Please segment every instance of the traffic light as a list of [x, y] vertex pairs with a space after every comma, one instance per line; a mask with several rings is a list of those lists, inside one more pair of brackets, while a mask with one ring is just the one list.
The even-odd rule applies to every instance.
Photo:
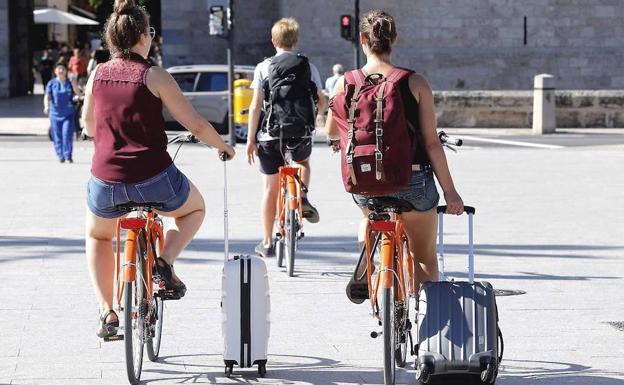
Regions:
[[340, 19], [340, 23], [341, 37], [352, 42], [354, 39], [353, 16], [349, 15], [341, 15]]

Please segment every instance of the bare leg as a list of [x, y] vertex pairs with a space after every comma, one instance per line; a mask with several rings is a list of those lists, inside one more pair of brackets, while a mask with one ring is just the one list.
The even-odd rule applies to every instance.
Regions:
[[278, 190], [279, 174], [275, 174], [271, 175], [263, 175], [264, 188], [261, 206], [261, 211], [263, 227], [263, 241], [264, 245], [268, 245], [272, 243], [273, 239], [273, 228], [275, 220], [276, 212]]
[[435, 209], [425, 212], [419, 212], [413, 211], [402, 213], [401, 217], [404, 223], [404, 227], [409, 240], [410, 247], [414, 260], [415, 283], [414, 287], [416, 292], [422, 283], [428, 281], [438, 281], [438, 270], [436, 250], [437, 213]]
[[[97, 216], [87, 209], [86, 228], [86, 256], [91, 279], [99, 304], [101, 312], [112, 309], [113, 299], [114, 254], [112, 244], [112, 240], [116, 232], [116, 224], [117, 219], [110, 219], [102, 218]], [[106, 321], [109, 322], [114, 320], [115, 316], [111, 314]]]
[[[170, 212], [157, 212], [161, 215], [175, 218], [174, 223], [165, 235], [165, 246], [161, 258], [172, 266], [176, 259], [182, 251], [191, 241], [199, 229], [205, 216], [205, 207], [203, 198], [195, 186], [191, 182], [191, 187], [189, 196], [186, 202], [178, 209]], [[174, 272], [174, 278], [178, 279]]]
[[[309, 159], [299, 162], [294, 162], [295, 166], [301, 169], [302, 175], [302, 179], [304, 184], [309, 187], [311, 176], [311, 169]], [[302, 191], [302, 196], [305, 197], [306, 193]]]

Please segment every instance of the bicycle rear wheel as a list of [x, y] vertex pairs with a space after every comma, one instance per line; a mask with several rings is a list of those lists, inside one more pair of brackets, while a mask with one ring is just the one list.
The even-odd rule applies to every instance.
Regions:
[[394, 290], [395, 286], [388, 288], [382, 288], [381, 298], [382, 297], [381, 307], [383, 338], [384, 356], [384, 385], [394, 385], [395, 383], [396, 338], [395, 329], [395, 315]]
[[287, 220], [285, 228], [286, 237], [285, 238], [286, 264], [287, 272], [288, 276], [292, 277], [294, 273], [295, 255], [296, 251], [297, 233], [297, 225], [296, 210], [285, 208], [287, 216], [286, 215]]
[[134, 281], [125, 283], [124, 294], [124, 332], [125, 354], [127, 376], [130, 383], [134, 385], [139, 383], [142, 369], [145, 327], [144, 329], [144, 317], [147, 310], [147, 305], [145, 299], [145, 286], [143, 282], [144, 259], [143, 256], [145, 252], [142, 246], [145, 242], [140, 239], [144, 235], [139, 235], [137, 251], [135, 260], [136, 268], [136, 275]]
[[[411, 285], [409, 272], [410, 268], [409, 247], [407, 239], [403, 238], [401, 241], [402, 254], [403, 254], [402, 266], [404, 287], [403, 299], [402, 301], [395, 301], [395, 318], [397, 346], [395, 355], [396, 359], [396, 363], [398, 367], [404, 367], [407, 360], [407, 354], [409, 346], [409, 339], [411, 331], [411, 323], [409, 319], [410, 299], [410, 291]], [[399, 287], [399, 282], [395, 279], [395, 287]]]
[[151, 361], [155, 361], [158, 359], [161, 342], [163, 320], [164, 304], [162, 298], [158, 297], [153, 297], [151, 310], [149, 318], [150, 320], [150, 333], [146, 343], [148, 357]]

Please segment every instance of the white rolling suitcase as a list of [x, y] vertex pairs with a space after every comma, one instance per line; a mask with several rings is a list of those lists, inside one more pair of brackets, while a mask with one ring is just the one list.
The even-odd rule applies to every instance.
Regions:
[[222, 275], [222, 333], [224, 340], [224, 354], [225, 372], [228, 377], [232, 374], [234, 365], [245, 368], [257, 365], [259, 375], [263, 377], [266, 373], [267, 351], [270, 326], [270, 298], [267, 269], [265, 263], [261, 258], [253, 256], [235, 256], [230, 260], [229, 255], [227, 195], [227, 173], [224, 161], [224, 224], [225, 246], [225, 262]]

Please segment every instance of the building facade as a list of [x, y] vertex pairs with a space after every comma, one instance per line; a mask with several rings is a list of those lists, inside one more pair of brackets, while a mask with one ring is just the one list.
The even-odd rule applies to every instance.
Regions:
[[[399, 36], [394, 52], [394, 60], [399, 65], [412, 68], [426, 76], [435, 90], [519, 90], [532, 88], [533, 76], [540, 73], [550, 73], [556, 76], [558, 89], [624, 89], [624, 3], [620, 0], [466, 0], [388, 0], [384, 1], [362, 0], [360, 6], [362, 14], [373, 7], [380, 7], [392, 14], [397, 21]], [[353, 44], [340, 38], [339, 18], [340, 14], [353, 14], [353, 1], [301, 0], [235, 0], [235, 55], [237, 64], [254, 64], [272, 54], [270, 27], [279, 17], [292, 16], [299, 21], [301, 28], [300, 51], [308, 55], [320, 70], [323, 77], [330, 76], [331, 65], [341, 63], [351, 69], [354, 64]], [[162, 1], [162, 29], [166, 65], [209, 63], [224, 63], [226, 43], [221, 39], [209, 36], [207, 24], [210, 5], [220, 2], [207, 0], [184, 0], [179, 2]]]

